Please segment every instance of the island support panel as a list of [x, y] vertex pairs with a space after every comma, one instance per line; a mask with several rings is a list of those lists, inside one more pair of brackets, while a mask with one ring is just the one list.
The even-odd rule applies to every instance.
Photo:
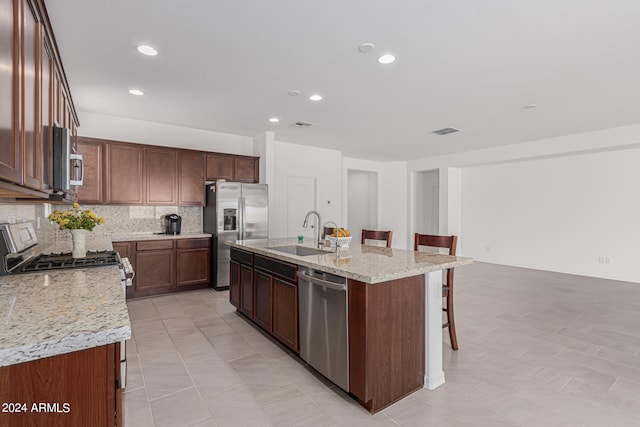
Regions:
[[445, 377], [443, 369], [443, 350], [442, 317], [442, 271], [434, 271], [425, 274], [426, 281], [425, 320], [426, 326], [425, 335], [426, 373], [424, 380], [425, 388], [432, 390], [445, 383]]
[[373, 284], [368, 284], [354, 280], [349, 280], [348, 302], [349, 306], [349, 390], [370, 413], [375, 413], [424, 386], [425, 372], [425, 275], [421, 275]]
[[120, 343], [107, 345], [8, 366], [0, 368], [0, 398], [5, 410], [0, 413], [0, 425], [16, 427], [49, 426], [122, 426], [120, 374]]

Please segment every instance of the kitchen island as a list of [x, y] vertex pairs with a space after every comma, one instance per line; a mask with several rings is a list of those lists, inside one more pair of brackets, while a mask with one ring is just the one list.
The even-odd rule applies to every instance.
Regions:
[[[348, 391], [364, 406], [372, 412], [376, 412], [422, 387], [434, 389], [444, 383], [442, 361], [442, 270], [469, 264], [473, 261], [468, 258], [351, 243], [349, 249], [328, 248], [319, 253], [302, 256], [284, 252], [297, 244], [297, 239], [267, 239], [227, 242], [232, 248], [230, 300], [238, 310], [297, 353], [298, 320], [297, 293], [297, 268], [304, 267], [346, 278], [348, 285], [349, 381]], [[313, 248], [312, 244], [302, 244], [307, 248]], [[289, 318], [291, 325], [284, 324]]]
[[[0, 414], [0, 425], [24, 426], [39, 425], [114, 425], [114, 419], [121, 420], [120, 341], [131, 338], [131, 325], [117, 266], [97, 267], [0, 276], [0, 314], [3, 322], [0, 328], [0, 399], [4, 405]], [[94, 249], [106, 249], [109, 245]]]

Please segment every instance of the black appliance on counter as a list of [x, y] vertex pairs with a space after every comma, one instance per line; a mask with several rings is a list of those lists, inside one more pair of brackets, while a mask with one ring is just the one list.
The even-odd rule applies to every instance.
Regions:
[[165, 215], [165, 234], [170, 235], [179, 235], [181, 232], [181, 225], [182, 219], [180, 215], [174, 214]]

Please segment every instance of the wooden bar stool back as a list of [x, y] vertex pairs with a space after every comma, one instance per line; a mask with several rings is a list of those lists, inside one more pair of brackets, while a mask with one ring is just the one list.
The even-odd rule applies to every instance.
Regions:
[[362, 235], [361, 244], [365, 244], [365, 240], [371, 240], [386, 241], [386, 247], [390, 249], [392, 241], [392, 236], [393, 232], [391, 230], [387, 231], [370, 230], [362, 229]]
[[[453, 297], [454, 281], [454, 267], [446, 270], [446, 281], [443, 285], [443, 298], [447, 299], [442, 311], [447, 312], [447, 322], [443, 324], [443, 328], [448, 327], [451, 344], [453, 350], [458, 350], [458, 346], [455, 326]], [[420, 246], [439, 248], [445, 248], [449, 250], [449, 255], [455, 256], [457, 243], [457, 235], [447, 236], [431, 235], [415, 233], [414, 240], [414, 250], [417, 252]]]

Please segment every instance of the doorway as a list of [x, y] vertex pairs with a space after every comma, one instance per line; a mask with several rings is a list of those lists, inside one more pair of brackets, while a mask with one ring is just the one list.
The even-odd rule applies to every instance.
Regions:
[[414, 201], [415, 199], [416, 203], [414, 207], [414, 217], [413, 232], [424, 234], [439, 234], [439, 172], [436, 170], [432, 171], [416, 172]]
[[348, 197], [347, 210], [347, 222], [355, 241], [359, 241], [363, 229], [378, 229], [378, 172], [355, 170], [348, 170], [348, 185], [347, 193]]

